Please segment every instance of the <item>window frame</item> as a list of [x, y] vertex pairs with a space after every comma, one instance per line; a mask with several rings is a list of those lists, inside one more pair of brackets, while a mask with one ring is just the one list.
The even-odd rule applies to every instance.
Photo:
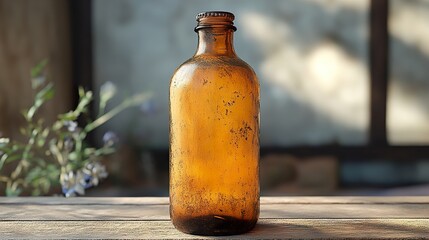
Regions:
[[[389, 12], [389, 0], [370, 0], [369, 19], [368, 18], [369, 30], [369, 50], [370, 88], [370, 112], [369, 131], [367, 144], [356, 146], [326, 145], [314, 146], [307, 145], [299, 146], [274, 146], [261, 148], [261, 157], [270, 154], [288, 154], [299, 157], [308, 157], [324, 155], [337, 157], [340, 162], [349, 161], [360, 161], [364, 160], [373, 161], [402, 161], [415, 162], [424, 159], [429, 159], [429, 145], [391, 145], [388, 140], [386, 123], [387, 119], [387, 108], [389, 77], [389, 28], [388, 24]], [[72, 56], [74, 87], [83, 86], [88, 89], [93, 89], [93, 63], [92, 12], [93, 0], [69, 0], [70, 6], [70, 14], [72, 37]], [[168, 157], [168, 149], [151, 149], [155, 157]], [[77, 95], [75, 102], [78, 101]]]

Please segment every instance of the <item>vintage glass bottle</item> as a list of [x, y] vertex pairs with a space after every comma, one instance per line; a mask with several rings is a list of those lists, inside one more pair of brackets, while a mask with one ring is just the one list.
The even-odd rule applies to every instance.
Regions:
[[243, 233], [252, 229], [256, 224], [259, 213], [259, 83], [253, 69], [237, 56], [233, 47], [233, 34], [236, 29], [233, 24], [234, 15], [227, 12], [205, 12], [197, 15], [198, 48], [194, 56], [181, 65], [173, 75], [170, 85], [170, 214], [174, 226], [182, 232], [200, 235], [227, 235]]

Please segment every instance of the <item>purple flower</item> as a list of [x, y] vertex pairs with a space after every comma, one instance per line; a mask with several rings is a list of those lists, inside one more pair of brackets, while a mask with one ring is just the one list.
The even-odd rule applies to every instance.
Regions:
[[93, 162], [95, 163], [88, 163], [84, 168], [82, 171], [84, 175], [84, 178], [86, 183], [85, 188], [90, 188], [88, 187], [96, 186], [99, 184], [100, 180], [105, 179], [108, 175], [105, 166], [98, 162]]
[[110, 131], [106, 132], [103, 136], [103, 141], [105, 146], [112, 146], [119, 142], [119, 139], [117, 135], [112, 131]]
[[83, 173], [81, 171], [77, 171], [75, 174], [73, 171], [71, 171], [67, 173], [62, 173], [60, 176], [60, 182], [62, 187], [62, 191], [66, 198], [67, 197], [71, 197], [79, 195], [84, 195], [85, 193], [85, 182]]
[[68, 130], [70, 132], [75, 132], [77, 130], [77, 126], [78, 126], [77, 122], [73, 121], [66, 121], [65, 120], [64, 125]]

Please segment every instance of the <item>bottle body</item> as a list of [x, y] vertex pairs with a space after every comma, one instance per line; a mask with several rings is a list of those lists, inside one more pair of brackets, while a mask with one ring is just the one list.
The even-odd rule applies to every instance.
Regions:
[[170, 213], [172, 221], [176, 228], [186, 233], [202, 235], [228, 235], [246, 232], [253, 228], [257, 221], [259, 214], [259, 86], [257, 78], [250, 66], [234, 55], [199, 54], [193, 57], [178, 68], [172, 78], [170, 86]]

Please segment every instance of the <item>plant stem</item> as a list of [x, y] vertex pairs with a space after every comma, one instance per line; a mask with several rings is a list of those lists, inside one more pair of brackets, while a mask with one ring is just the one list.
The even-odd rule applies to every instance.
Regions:
[[119, 105], [117, 106], [94, 121], [86, 126], [84, 130], [88, 133], [89, 132], [100, 126], [105, 123], [118, 114], [129, 107], [136, 105], [141, 103], [149, 98], [150, 98], [150, 94], [146, 93], [142, 93], [134, 96], [131, 98], [126, 100]]
[[0, 182], [8, 182], [9, 180], [9, 178], [5, 176], [0, 176]]

